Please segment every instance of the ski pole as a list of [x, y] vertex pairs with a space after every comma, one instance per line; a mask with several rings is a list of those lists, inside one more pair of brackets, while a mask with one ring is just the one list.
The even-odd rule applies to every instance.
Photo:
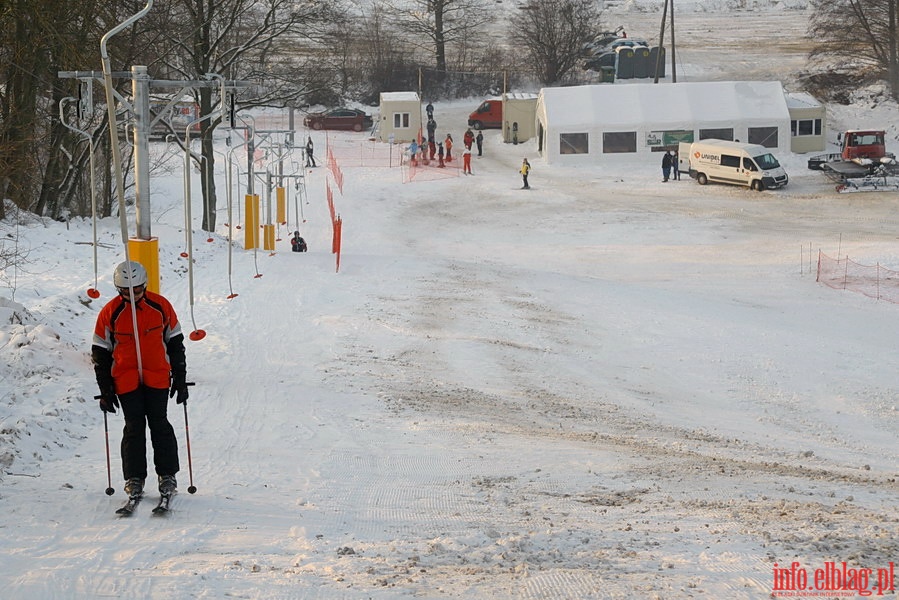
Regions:
[[[187, 400], [183, 404], [185, 427], [185, 434], [187, 451], [189, 474], [189, 483], [188, 492], [193, 495], [197, 490], [193, 483], [192, 467], [191, 450], [189, 434], [188, 414], [187, 409]], [[196, 385], [192, 382], [190, 382], [185, 385], [190, 386]]]
[[105, 440], [106, 460], [107, 468], [108, 486], [105, 492], [108, 495], [114, 495], [115, 491], [111, 484], [111, 468], [110, 457], [109, 440], [108, 419], [106, 411], [103, 411], [104, 419]]

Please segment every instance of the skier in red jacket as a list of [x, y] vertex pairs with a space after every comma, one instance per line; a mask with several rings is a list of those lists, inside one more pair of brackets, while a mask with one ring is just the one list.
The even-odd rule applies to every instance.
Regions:
[[[174, 430], [167, 418], [167, 400], [177, 395], [177, 403], [182, 404], [188, 400], [185, 352], [181, 327], [173, 308], [167, 299], [146, 289], [148, 278], [146, 270], [139, 262], [127, 261], [119, 264], [114, 273], [114, 282], [119, 294], [101, 309], [93, 332], [92, 360], [100, 393], [100, 409], [113, 414], [120, 405], [125, 421], [121, 446], [123, 473], [126, 481], [125, 490], [131, 498], [141, 496], [147, 474], [146, 429], [149, 425], [160, 494], [169, 495], [177, 488], [175, 475], [179, 470], [178, 449]], [[134, 334], [135, 314], [138, 334]]]

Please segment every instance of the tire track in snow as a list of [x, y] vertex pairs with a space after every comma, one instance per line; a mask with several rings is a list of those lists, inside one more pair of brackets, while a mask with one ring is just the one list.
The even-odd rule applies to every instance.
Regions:
[[[436, 535], [444, 529], [457, 527], [459, 522], [469, 521], [482, 511], [477, 501], [464, 495], [462, 481], [475, 467], [473, 460], [454, 458], [449, 445], [446, 454], [439, 457], [431, 453], [417, 454], [412, 446], [409, 454], [380, 455], [375, 448], [366, 454], [336, 450], [322, 460], [321, 475], [327, 481], [337, 482], [326, 489], [313, 492], [309, 497], [321, 510], [340, 515], [344, 519], [353, 536], [359, 539], [414, 535], [423, 536]], [[384, 529], [383, 523], [388, 523], [388, 530]]]

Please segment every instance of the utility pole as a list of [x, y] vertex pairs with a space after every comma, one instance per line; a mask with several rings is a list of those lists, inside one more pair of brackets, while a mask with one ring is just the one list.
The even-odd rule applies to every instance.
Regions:
[[654, 83], [658, 83], [659, 79], [659, 73], [663, 64], [662, 53], [664, 46], [664, 42], [666, 22], [668, 18], [668, 10], [670, 2], [671, 55], [671, 67], [672, 83], [677, 83], [676, 68], [674, 17], [674, 0], [664, 0], [663, 10], [660, 28], [659, 43], [659, 51], [657, 57], [655, 70]]
[[150, 199], [149, 166], [149, 143], [150, 123], [149, 78], [147, 66], [132, 66], [133, 118], [134, 156], [135, 160], [136, 218], [137, 238], [145, 240], [151, 239]]
[[672, 83], [677, 83], [676, 66], [675, 34], [675, 27], [674, 0], [667, 0], [670, 2], [671, 12], [670, 17], [671, 39], [671, 63]]

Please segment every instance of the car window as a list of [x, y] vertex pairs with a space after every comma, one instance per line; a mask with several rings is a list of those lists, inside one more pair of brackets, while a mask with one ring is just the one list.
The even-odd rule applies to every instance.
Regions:
[[779, 163], [775, 157], [771, 153], [766, 153], [766, 154], [754, 157], [755, 162], [757, 163], [762, 170], [770, 170], [775, 169], [780, 167]]
[[718, 163], [722, 166], [739, 168], [741, 163], [740, 159], [741, 158], [737, 156], [724, 154], [722, 153], [720, 157], [720, 162]]

